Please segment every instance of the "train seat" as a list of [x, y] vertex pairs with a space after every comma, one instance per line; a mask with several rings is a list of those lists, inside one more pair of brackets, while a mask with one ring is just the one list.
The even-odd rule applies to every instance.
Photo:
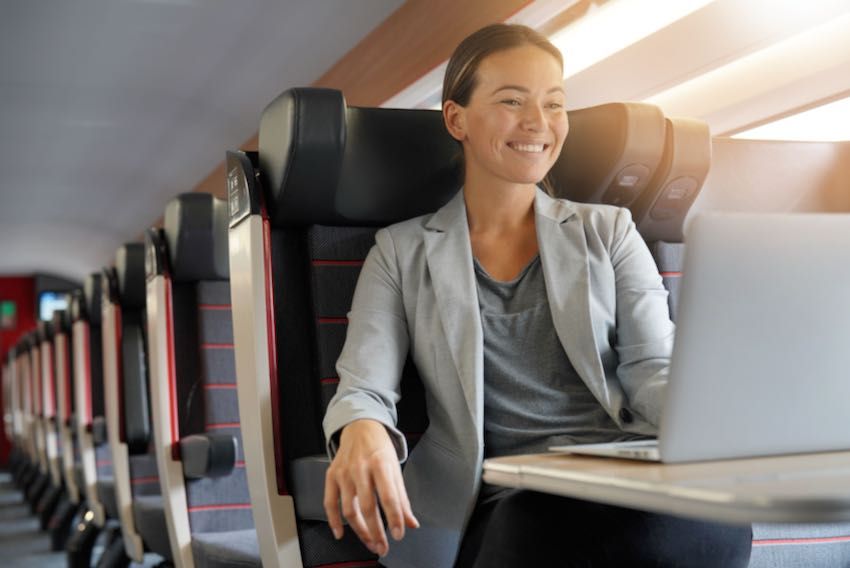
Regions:
[[114, 267], [104, 270], [102, 278], [102, 319], [104, 402], [106, 414], [106, 429], [111, 451], [115, 494], [126, 553], [134, 562], [144, 562], [145, 547], [170, 561], [171, 556], [155, 458], [152, 452], [145, 328], [145, 290], [144, 249], [142, 243], [131, 243], [118, 248]]
[[80, 480], [82, 476], [82, 471], [77, 434], [75, 427], [75, 402], [73, 397], [72, 380], [73, 355], [71, 347], [70, 334], [70, 320], [69, 313], [64, 310], [58, 310], [53, 313], [55, 373], [56, 391], [57, 396], [56, 401], [58, 420], [59, 439], [61, 440], [61, 456], [62, 474], [70, 503], [78, 506], [81, 502]]
[[118, 513], [114, 487], [111, 452], [107, 439], [104, 414], [104, 396], [101, 321], [101, 275], [93, 272], [84, 279], [83, 288], [72, 295], [70, 306], [73, 348], [74, 393], [77, 433], [84, 479], [83, 487], [89, 509], [93, 514], [93, 522], [99, 527], [104, 527], [107, 518], [118, 519]]
[[228, 245], [228, 212], [226, 202], [208, 194], [194, 193], [178, 195], [166, 205], [163, 230], [150, 229], [146, 235], [147, 294], [152, 412], [157, 459], [166, 501], [171, 545], [181, 566], [260, 566], [260, 555], [252, 513], [243, 453], [233, 345], [234, 340], [231, 320]]

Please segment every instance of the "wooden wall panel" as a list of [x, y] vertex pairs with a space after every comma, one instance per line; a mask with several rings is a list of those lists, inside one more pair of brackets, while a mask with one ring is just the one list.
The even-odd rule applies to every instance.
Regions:
[[[447, 59], [457, 44], [470, 33], [488, 24], [504, 21], [529, 4], [532, 0], [409, 0], [391, 15], [313, 84], [320, 87], [336, 88], [344, 92], [348, 104], [358, 106], [377, 106]], [[225, 173], [223, 160], [193, 191], [211, 193], [223, 199], [225, 194]], [[257, 137], [256, 133], [240, 147], [246, 150], [257, 150]]]

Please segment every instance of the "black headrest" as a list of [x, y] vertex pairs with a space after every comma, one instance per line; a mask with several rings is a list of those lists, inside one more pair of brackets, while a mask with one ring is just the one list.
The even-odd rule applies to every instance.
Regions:
[[115, 272], [118, 298], [118, 302], [123, 308], [134, 309], [144, 309], [146, 300], [146, 285], [144, 248], [142, 243], [129, 243], [122, 246], [117, 250], [115, 258]]
[[444, 127], [441, 114], [435, 111], [368, 108], [346, 108], [345, 100], [339, 90], [299, 88], [285, 91], [264, 110], [259, 129], [259, 167], [269, 194], [268, 210], [272, 223], [278, 226], [291, 225], [328, 224], [385, 225], [433, 211], [446, 204], [462, 185], [459, 149]]
[[712, 147], [710, 131], [707, 123], [701, 120], [684, 118], [667, 118], [666, 123], [666, 139], [664, 156], [648, 191], [638, 201], [633, 208], [634, 219], [641, 234], [649, 242], [659, 241], [674, 242], [683, 242], [683, 224], [689, 210], [699, 193], [709, 172]]
[[48, 321], [39, 321], [37, 324], [36, 334], [37, 342], [40, 343], [52, 340], [54, 331], [52, 322]]
[[662, 158], [664, 150], [665, 120], [662, 111], [656, 106], [643, 103], [611, 103], [570, 111], [568, 115], [570, 128], [560, 156], [550, 173], [556, 195], [576, 201], [628, 206], [646, 189]]
[[164, 230], [167, 246], [172, 281], [226, 280], [229, 276], [228, 233], [228, 210], [226, 202], [206, 193], [184, 193], [171, 200], [166, 207], [164, 218]]
[[70, 320], [69, 313], [65, 310], [56, 310], [53, 312], [52, 323], [53, 329], [55, 334], [68, 333], [70, 326]]

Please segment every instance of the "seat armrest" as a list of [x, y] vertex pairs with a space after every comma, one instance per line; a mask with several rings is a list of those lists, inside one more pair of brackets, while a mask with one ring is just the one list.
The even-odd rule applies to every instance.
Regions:
[[100, 446], [108, 442], [107, 433], [107, 429], [106, 418], [103, 416], [96, 416], [93, 420], [90, 426], [90, 430], [92, 434], [93, 442], [95, 446]]
[[292, 487], [297, 519], [305, 520], [322, 521], [328, 522], [323, 503], [324, 489], [326, 472], [330, 464], [330, 460], [325, 454], [293, 459], [292, 464]]
[[214, 433], [212, 434], [200, 434], [188, 436], [180, 440], [180, 453], [185, 477], [192, 479], [220, 477], [229, 475], [235, 467], [237, 451], [237, 440], [232, 434]]

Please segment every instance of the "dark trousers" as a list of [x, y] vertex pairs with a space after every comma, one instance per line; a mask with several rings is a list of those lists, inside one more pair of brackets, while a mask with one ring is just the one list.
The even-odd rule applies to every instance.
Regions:
[[752, 536], [751, 526], [729, 525], [693, 520], [560, 497], [531, 491], [516, 491], [499, 498], [481, 503], [476, 507], [463, 539], [456, 568], [547, 567], [695, 567], [746, 568], [750, 556]]

